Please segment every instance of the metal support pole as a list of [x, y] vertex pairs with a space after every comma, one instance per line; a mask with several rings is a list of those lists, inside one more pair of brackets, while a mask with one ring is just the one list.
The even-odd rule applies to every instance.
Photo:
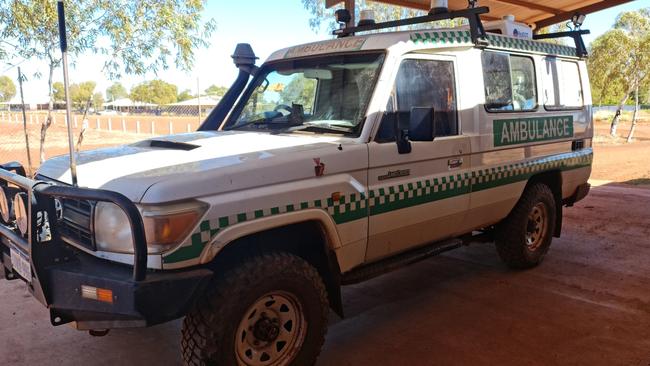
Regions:
[[69, 75], [67, 55], [67, 45], [65, 19], [64, 4], [62, 0], [59, 0], [57, 3], [59, 30], [60, 42], [60, 46], [62, 54], [62, 62], [64, 78], [64, 83], [66, 107], [67, 127], [70, 156], [70, 168], [72, 184], [73, 186], [78, 187], [76, 165], [76, 158], [71, 121], [71, 100], [69, 90]]
[[356, 25], [355, 18], [355, 11], [356, 9], [355, 0], [345, 0], [345, 9], [347, 9], [350, 13], [351, 18], [350, 21], [347, 26], [349, 27], [353, 27]]
[[[32, 164], [28, 133], [27, 128], [26, 108], [25, 106], [23, 90], [23, 76], [20, 67], [18, 67], [18, 77], [20, 93], [22, 110], [23, 118], [23, 128], [25, 137], [27, 157], [28, 161], [28, 175], [31, 176], [32, 172]], [[31, 114], [30, 117], [31, 119]]]

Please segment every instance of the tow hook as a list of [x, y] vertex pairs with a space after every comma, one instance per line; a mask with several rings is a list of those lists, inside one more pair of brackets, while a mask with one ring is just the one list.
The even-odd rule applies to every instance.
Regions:
[[102, 330], [89, 330], [88, 332], [90, 336], [95, 337], [102, 337], [107, 336], [110, 331], [109, 329], [104, 329]]

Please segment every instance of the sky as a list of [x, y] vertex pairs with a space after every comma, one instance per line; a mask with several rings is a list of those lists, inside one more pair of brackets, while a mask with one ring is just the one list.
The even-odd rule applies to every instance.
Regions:
[[[190, 89], [195, 95], [198, 90], [204, 91], [209, 85], [230, 86], [238, 73], [232, 62], [231, 56], [237, 43], [250, 43], [262, 63], [273, 51], [289, 46], [332, 38], [325, 30], [314, 32], [309, 26], [310, 13], [304, 9], [301, 0], [268, 0], [251, 2], [242, 1], [207, 0], [204, 19], [213, 18], [217, 24], [217, 28], [210, 38], [210, 47], [196, 50], [194, 67], [190, 73], [172, 68], [143, 76], [125, 76], [119, 80], [128, 89], [141, 82], [158, 78], [177, 85], [180, 91]], [[71, 60], [70, 79], [71, 83], [93, 80], [97, 82], [96, 91], [103, 91], [115, 81], [106, 79], [101, 72], [103, 62], [101, 57], [91, 54], [86, 54]], [[587, 44], [611, 28], [619, 12], [634, 10], [650, 6], [650, 0], [638, 0], [589, 15], [582, 28], [591, 30], [591, 35], [584, 37]], [[24, 85], [25, 99], [27, 103], [43, 103], [47, 101], [47, 81], [45, 77], [36, 80], [32, 75], [38, 72], [47, 76], [47, 65], [37, 60], [29, 60], [20, 64], [23, 73], [30, 79]], [[17, 75], [16, 68], [0, 61], [0, 75], [7, 75], [15, 79]], [[58, 68], [55, 72], [55, 81], [63, 81], [62, 70]], [[19, 101], [17, 95], [13, 101]]]

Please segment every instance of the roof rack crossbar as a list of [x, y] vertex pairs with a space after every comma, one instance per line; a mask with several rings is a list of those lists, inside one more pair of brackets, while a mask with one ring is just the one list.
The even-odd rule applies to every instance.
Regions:
[[426, 23], [442, 20], [449, 20], [457, 18], [466, 18], [469, 23], [472, 42], [478, 45], [487, 45], [486, 34], [480, 19], [481, 14], [489, 13], [489, 7], [472, 8], [435, 14], [431, 14], [423, 16], [379, 23], [361, 26], [344, 28], [335, 30], [332, 34], [340, 38], [349, 36], [359, 32], [364, 32], [402, 26]]
[[568, 31], [544, 34], [534, 34], [532, 38], [536, 40], [547, 39], [554, 39], [566, 37], [570, 37], [574, 40], [576, 48], [576, 53], [577, 57], [588, 57], [588, 52], [583, 39], [582, 35], [590, 34], [590, 30], [574, 30]]

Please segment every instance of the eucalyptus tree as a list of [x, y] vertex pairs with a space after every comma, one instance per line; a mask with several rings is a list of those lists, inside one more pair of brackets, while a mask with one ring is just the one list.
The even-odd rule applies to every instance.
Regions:
[[[64, 2], [66, 7], [66, 24], [68, 32], [69, 55], [76, 64], [83, 66], [82, 55], [92, 53], [103, 56], [103, 71], [112, 80], [124, 74], [140, 75], [168, 68], [171, 61], [180, 69], [187, 70], [192, 67], [195, 48], [208, 46], [207, 39], [216, 27], [213, 19], [203, 21], [204, 0], [168, 0], [146, 1], [112, 0], [69, 0]], [[40, 152], [41, 162], [45, 159], [44, 145], [47, 129], [51, 126], [54, 97], [52, 87], [55, 69], [61, 65], [61, 57], [58, 47], [58, 35], [56, 1], [30, 0], [0, 0], [0, 56], [14, 60], [19, 58], [40, 60], [46, 63], [48, 68], [47, 80], [49, 99], [48, 116], [41, 125]]]
[[16, 94], [16, 88], [15, 84], [11, 78], [7, 76], [0, 76], [0, 102], [7, 102], [11, 100]]
[[[365, 10], [373, 10], [376, 22], [380, 22], [408, 18], [426, 15], [427, 11], [415, 9], [407, 7], [387, 5], [367, 0], [357, 0], [356, 11]], [[335, 9], [327, 9], [325, 5], [325, 0], [302, 0], [303, 5], [311, 14], [309, 21], [310, 26], [313, 30], [319, 32], [322, 28], [324, 23], [329, 30], [333, 30], [336, 26], [334, 18], [334, 13]], [[451, 27], [461, 25], [465, 19], [456, 19], [454, 20], [445, 20], [436, 22], [433, 27]], [[429, 24], [420, 24], [416, 25], [403, 27], [404, 29], [427, 28], [432, 26]], [[355, 19], [359, 19], [359, 14], [357, 13]]]
[[601, 98], [612, 90], [619, 91], [618, 108], [612, 120], [610, 128], [610, 135], [616, 136], [621, 113], [630, 96], [635, 95], [635, 112], [633, 117], [632, 128], [628, 137], [628, 141], [632, 140], [637, 115], [639, 100], [638, 96], [641, 90], [650, 80], [650, 8], [637, 11], [621, 13], [616, 20], [614, 28], [597, 38], [592, 45], [589, 67], [593, 85], [598, 91]]

